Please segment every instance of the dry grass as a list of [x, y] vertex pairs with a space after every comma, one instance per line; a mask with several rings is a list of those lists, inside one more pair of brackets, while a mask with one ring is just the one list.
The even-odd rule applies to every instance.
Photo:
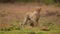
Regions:
[[[6, 11], [6, 13], [8, 13], [8, 16], [6, 16], [7, 21], [6, 22], [7, 22], [7, 24], [9, 26], [9, 23], [11, 26], [12, 24], [10, 24], [10, 23], [15, 23], [16, 22], [16, 23], [18, 22], [19, 23], [19, 22], [23, 22], [23, 19], [24, 19], [26, 12], [32, 12], [32, 11], [36, 10], [36, 7], [41, 7], [42, 8], [42, 11], [41, 11], [41, 20], [40, 21], [42, 22], [45, 21], [45, 18], [47, 21], [50, 21], [57, 24], [58, 25], [59, 22], [60, 22], [59, 20], [59, 18], [56, 17], [56, 16], [48, 16], [48, 17], [42, 17], [43, 16], [46, 14], [47, 9], [48, 11], [53, 11], [54, 13], [55, 11], [60, 11], [60, 8], [59, 7], [55, 7], [56, 6], [50, 5], [50, 6], [46, 6], [46, 5], [39, 6], [37, 4], [33, 4], [33, 3], [31, 4], [30, 2], [29, 4], [24, 4], [23, 2], [21, 5], [20, 3], [17, 4], [17, 3], [16, 4], [0, 4], [0, 11]], [[5, 27], [4, 25], [1, 25]], [[58, 19], [56, 20], [56, 19]], [[60, 12], [59, 12], [60, 13]], [[58, 22], [59, 21], [59, 22]], [[58, 23], [57, 23], [58, 22]], [[6, 24], [6, 23], [5, 23]], [[1, 26], [0, 27], [1, 27]]]

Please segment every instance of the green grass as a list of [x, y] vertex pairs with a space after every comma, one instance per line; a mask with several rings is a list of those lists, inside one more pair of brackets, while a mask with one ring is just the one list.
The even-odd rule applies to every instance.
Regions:
[[0, 31], [0, 34], [60, 34], [60, 30], [56, 30], [46, 31], [42, 31], [38, 28], [34, 28], [28, 29], [22, 28], [21, 30], [17, 30], [9, 31]]
[[22, 31], [23, 30], [17, 31], [19, 30], [16, 30], [12, 31], [0, 31], [0, 34], [60, 34], [60, 31], [41, 31], [37, 32], [36, 30], [36, 32], [32, 31], [26, 31], [28, 30]]
[[[11, 27], [8, 27], [0, 29], [3, 31], [0, 31], [0, 34], [60, 34], [60, 30], [55, 30], [59, 28], [57, 25], [53, 24], [53, 22], [56, 23], [53, 21], [51, 21], [47, 19], [44, 20], [41, 22], [40, 20], [39, 25], [40, 26], [40, 24], [44, 24], [43, 25], [48, 27], [49, 29], [50, 27], [50, 31], [44, 31], [40, 30], [40, 27], [37, 28], [36, 27], [30, 28], [27, 27], [27, 29], [25, 28], [21, 28], [19, 25], [20, 21], [18, 20], [13, 20], [13, 22], [12, 20], [13, 24], [16, 24]], [[0, 19], [3, 21], [1, 22], [8, 22], [4, 20], [6, 20], [5, 16], [7, 16], [7, 15], [4, 10], [2, 13], [1, 11], [1, 15], [0, 13], [1, 17], [4, 17]], [[42, 25], [42, 27], [43, 27], [43, 26]]]

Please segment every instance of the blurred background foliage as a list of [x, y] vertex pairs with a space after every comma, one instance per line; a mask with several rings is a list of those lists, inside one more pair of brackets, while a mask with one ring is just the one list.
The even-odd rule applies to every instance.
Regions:
[[5, 3], [9, 3], [20, 2], [33, 2], [42, 3], [51, 4], [56, 3], [60, 3], [60, 0], [0, 0], [0, 2]]

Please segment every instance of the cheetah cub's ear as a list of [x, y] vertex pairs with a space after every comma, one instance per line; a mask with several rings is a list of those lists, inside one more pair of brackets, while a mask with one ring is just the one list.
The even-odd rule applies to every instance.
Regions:
[[41, 10], [41, 8], [37, 8], [36, 12], [37, 11], [40, 12]]

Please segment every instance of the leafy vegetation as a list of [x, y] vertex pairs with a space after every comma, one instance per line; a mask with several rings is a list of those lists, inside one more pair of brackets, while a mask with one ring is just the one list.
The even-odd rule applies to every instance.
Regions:
[[47, 4], [45, 5], [52, 4], [55, 2], [52, 0], [41, 0], [41, 2]]
[[19, 2], [36, 2], [40, 3], [41, 2], [48, 5], [49, 4], [60, 3], [60, 0], [0, 0], [0, 2], [5, 2], [3, 3], [8, 2], [12, 2], [10, 3]]

